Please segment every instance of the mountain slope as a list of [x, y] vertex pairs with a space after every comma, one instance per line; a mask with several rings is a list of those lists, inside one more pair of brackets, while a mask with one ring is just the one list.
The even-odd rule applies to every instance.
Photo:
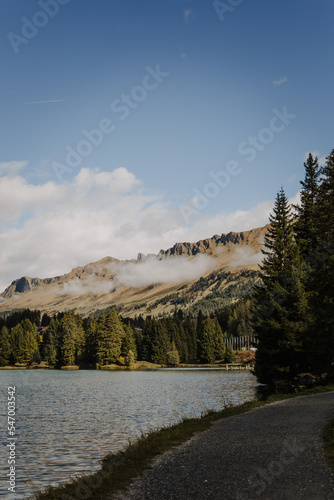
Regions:
[[121, 261], [108, 257], [82, 267], [78, 267], [64, 275], [46, 279], [25, 277], [15, 280], [0, 296], [0, 312], [23, 308], [38, 309], [49, 313], [74, 309], [79, 313], [85, 315], [114, 306], [125, 316], [132, 316], [136, 314], [157, 314], [170, 313], [176, 306], [195, 313], [201, 307], [210, 309], [221, 306], [247, 294], [258, 277], [257, 269], [261, 258], [260, 248], [268, 226], [248, 231], [218, 235], [193, 243], [178, 243], [168, 250], [161, 250], [158, 255], [147, 255], [139, 254], [136, 260]]

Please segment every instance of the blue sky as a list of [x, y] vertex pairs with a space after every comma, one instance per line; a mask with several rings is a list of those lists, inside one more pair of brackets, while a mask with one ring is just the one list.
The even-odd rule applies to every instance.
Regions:
[[[0, 167], [1, 249], [0, 288], [21, 275], [51, 276], [110, 254], [118, 258], [135, 258], [138, 251], [155, 252], [178, 241], [195, 240], [231, 230], [245, 230], [265, 224], [276, 193], [282, 183], [290, 199], [295, 199], [304, 174], [303, 162], [308, 151], [316, 152], [323, 159], [333, 148], [333, 23], [334, 5], [332, 1], [288, 0], [229, 0], [216, 3], [199, 0], [101, 0], [97, 2], [85, 0], [3, 0], [0, 24], [2, 73], [0, 81], [1, 139]], [[76, 151], [77, 165], [66, 160], [69, 151]], [[95, 133], [102, 123], [103, 132]]]

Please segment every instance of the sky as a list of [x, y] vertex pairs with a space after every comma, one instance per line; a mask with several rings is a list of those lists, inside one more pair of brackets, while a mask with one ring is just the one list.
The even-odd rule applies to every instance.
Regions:
[[120, 259], [136, 258], [138, 253], [156, 253], [178, 242], [198, 240], [231, 231], [242, 231], [265, 225], [281, 184], [291, 201], [297, 201], [307, 152], [317, 154], [322, 164], [333, 148], [334, 80], [333, 63], [334, 35], [333, 31], [334, 7], [332, 0], [280, 0], [214, 0], [112, 0], [1, 0], [0, 55], [2, 66], [0, 85], [0, 291], [20, 276], [47, 277], [59, 275], [108, 255]]

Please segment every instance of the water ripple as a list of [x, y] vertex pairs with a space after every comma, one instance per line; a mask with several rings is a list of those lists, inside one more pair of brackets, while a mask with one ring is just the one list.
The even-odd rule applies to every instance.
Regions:
[[[66, 480], [72, 476], [99, 469], [101, 458], [111, 451], [117, 451], [128, 445], [129, 441], [139, 437], [142, 433], [180, 421], [184, 417], [200, 416], [207, 409], [221, 410], [226, 403], [240, 404], [253, 398], [256, 385], [255, 378], [248, 372], [225, 372], [217, 370], [183, 370], [172, 369], [150, 372], [56, 371], [1, 371], [2, 387], [0, 398], [0, 407], [6, 409], [7, 401], [6, 387], [16, 385], [16, 409], [17, 462], [18, 475], [16, 499], [27, 498], [34, 488], [40, 488]], [[7, 452], [1, 454], [0, 468], [3, 479], [8, 472]], [[5, 498], [12, 498], [4, 481], [0, 487], [0, 494]], [[2, 430], [7, 428], [6, 420], [2, 420]], [[4, 433], [3, 446], [4, 450], [7, 434]]]

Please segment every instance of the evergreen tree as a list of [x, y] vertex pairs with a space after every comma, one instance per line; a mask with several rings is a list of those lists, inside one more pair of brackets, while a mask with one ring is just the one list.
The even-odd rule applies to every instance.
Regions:
[[167, 354], [171, 349], [171, 344], [168, 333], [166, 322], [163, 318], [162, 320], [158, 321], [154, 320], [152, 332], [151, 343], [152, 352], [151, 361], [157, 364], [167, 364]]
[[157, 320], [148, 316], [145, 320], [143, 332], [142, 349], [142, 359], [157, 364], [167, 364], [167, 352], [171, 350], [171, 344], [168, 332], [166, 320], [164, 319]]
[[215, 331], [214, 342], [214, 354], [215, 360], [223, 360], [225, 355], [225, 347], [224, 336], [221, 328], [219, 324], [218, 320], [215, 320], [214, 327]]
[[62, 366], [71, 366], [82, 363], [84, 351], [85, 333], [82, 324], [81, 318], [72, 312], [65, 313], [60, 321], [59, 334], [61, 345], [60, 362]]
[[300, 205], [294, 205], [298, 218], [294, 226], [295, 233], [297, 242], [301, 252], [301, 256], [305, 259], [313, 256], [318, 245], [317, 224], [316, 204], [319, 192], [319, 177], [320, 173], [317, 156], [314, 159], [310, 152], [306, 163], [304, 163], [305, 171], [305, 180], [300, 182], [302, 188], [300, 194]]
[[141, 355], [140, 359], [150, 362], [152, 361], [152, 342], [153, 332], [155, 324], [155, 320], [152, 319], [151, 316], [147, 316], [142, 326], [142, 331], [141, 344]]
[[1, 329], [0, 338], [0, 366], [7, 366], [11, 364], [12, 351], [12, 347], [10, 339], [10, 335], [9, 331], [7, 327], [3, 326]]
[[97, 353], [97, 360], [100, 365], [105, 365], [115, 363], [118, 359], [121, 353], [121, 346], [124, 335], [124, 330], [123, 325], [115, 309], [111, 309], [106, 318], [103, 313], [101, 314], [98, 322], [97, 335], [97, 342], [98, 346]]
[[176, 313], [173, 318], [166, 318], [166, 324], [167, 330], [169, 334], [171, 342], [175, 342], [174, 343], [179, 354], [180, 359], [184, 362], [188, 357], [188, 348], [187, 341], [183, 327], [181, 321]]
[[321, 168], [321, 181], [316, 206], [317, 234], [318, 242], [312, 263], [313, 268], [312, 277], [312, 283], [314, 292], [311, 297], [311, 302], [314, 322], [313, 323], [313, 348], [315, 356], [314, 360], [318, 369], [324, 370], [329, 368], [333, 365], [334, 359], [334, 316], [333, 312], [334, 308], [334, 149], [326, 160], [325, 166]]
[[88, 319], [85, 325], [85, 360], [87, 363], [95, 365], [97, 362], [98, 338], [97, 340], [97, 323], [95, 317], [91, 316]]
[[198, 358], [201, 363], [212, 363], [216, 360], [215, 353], [215, 346], [216, 328], [212, 323], [210, 319], [205, 319], [202, 325], [202, 331], [198, 349]]
[[167, 362], [168, 366], [175, 367], [177, 367], [180, 363], [180, 359], [178, 350], [177, 350], [174, 342], [172, 342], [172, 344], [171, 351], [168, 351], [167, 356]]
[[24, 319], [20, 324], [23, 330], [23, 336], [24, 338], [22, 346], [22, 350], [21, 363], [29, 364], [33, 359], [35, 354], [36, 360], [40, 359], [38, 351], [38, 340], [37, 329], [36, 324], [31, 323], [30, 319]]
[[185, 337], [187, 340], [188, 353], [188, 357], [186, 361], [194, 362], [197, 358], [197, 338], [196, 329], [194, 324], [194, 320], [188, 317], [186, 317], [183, 322], [183, 328]]
[[42, 327], [46, 326], [46, 328], [49, 324], [52, 318], [46, 313], [44, 313], [41, 320], [41, 325]]
[[129, 366], [135, 362], [137, 358], [137, 350], [134, 332], [131, 326], [129, 324], [124, 326], [124, 336], [122, 340], [121, 350], [121, 354], [125, 359], [126, 364]]
[[231, 345], [229, 345], [226, 347], [225, 356], [225, 363], [234, 363], [235, 359], [235, 355], [233, 349]]
[[46, 330], [43, 335], [43, 350], [42, 354], [45, 361], [47, 363], [51, 366], [56, 366], [58, 359], [58, 351], [57, 347], [58, 335], [58, 324], [56, 319], [51, 318]]
[[256, 354], [255, 373], [260, 383], [272, 383], [275, 379], [292, 378], [298, 371], [298, 365], [302, 359], [302, 342], [305, 329], [305, 319], [307, 312], [307, 305], [306, 296], [303, 285], [303, 276], [298, 247], [294, 240], [292, 223], [291, 210], [284, 192], [283, 187], [277, 195], [273, 212], [270, 218], [271, 225], [265, 237], [265, 250], [261, 250], [265, 256], [261, 269], [261, 277], [263, 286], [257, 286], [254, 295], [255, 308], [254, 327], [258, 342], [258, 346]]
[[11, 339], [13, 364], [19, 363], [20, 364], [24, 363], [24, 347], [25, 349], [24, 331], [20, 323], [13, 328], [12, 328], [10, 337]]
[[61, 366], [75, 366], [75, 350], [76, 352], [74, 329], [76, 328], [72, 319], [69, 315], [65, 315], [62, 319], [60, 323], [60, 328], [62, 345], [61, 350]]
[[205, 318], [202, 312], [202, 310], [199, 310], [197, 317], [196, 328], [197, 335], [197, 339], [200, 339], [202, 334], [203, 323]]

